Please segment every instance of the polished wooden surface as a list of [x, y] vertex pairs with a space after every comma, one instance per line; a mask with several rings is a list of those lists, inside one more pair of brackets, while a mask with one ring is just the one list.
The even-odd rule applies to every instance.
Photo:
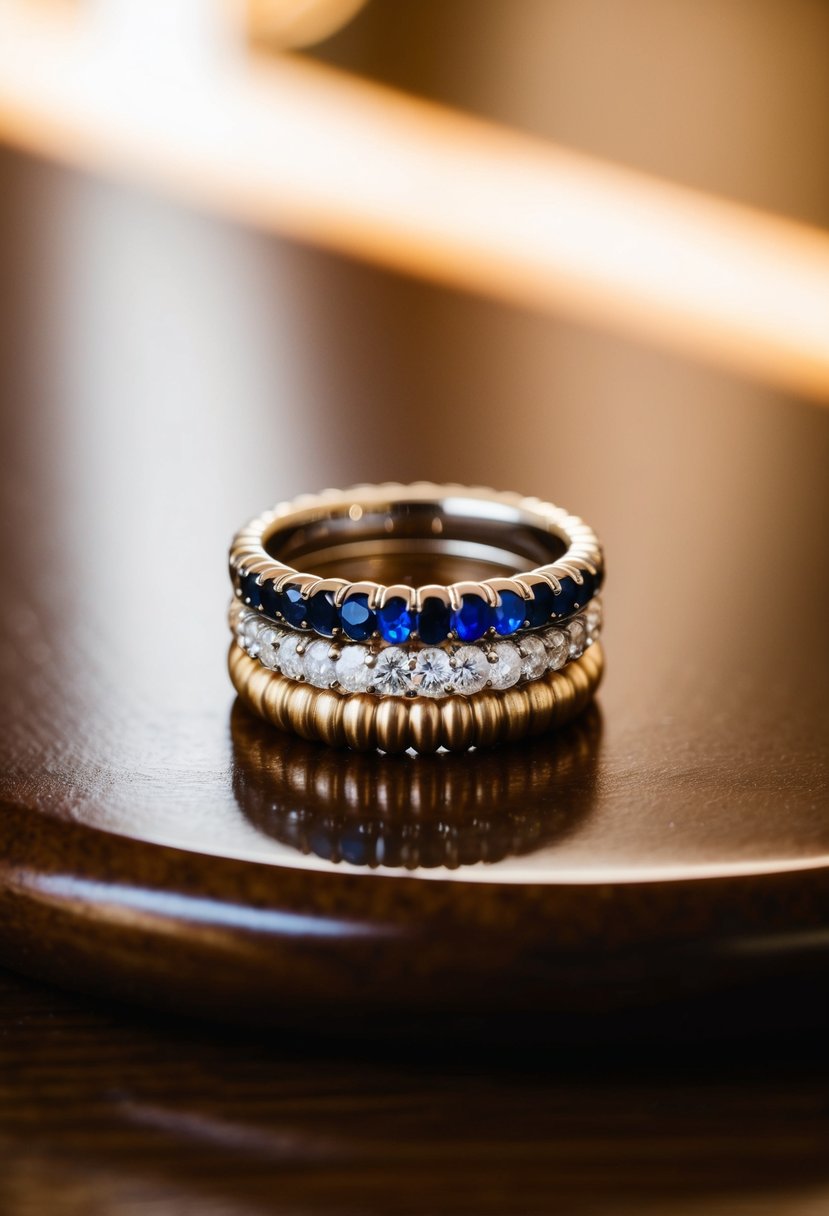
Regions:
[[[829, 571], [821, 559], [829, 514], [829, 420], [820, 412], [676, 365], [659, 367], [675, 398], [626, 408], [590, 372], [620, 354], [597, 338], [578, 399], [539, 408], [532, 397], [549, 356], [546, 332], [481, 305], [234, 232], [145, 198], [10, 157], [4, 163], [3, 224], [7, 285], [3, 366], [3, 626], [1, 951], [16, 966], [61, 982], [164, 1006], [281, 1023], [321, 1014], [332, 999], [358, 1019], [363, 1008], [469, 1015], [531, 1004], [563, 1018], [680, 999], [685, 988], [716, 993], [730, 983], [746, 996], [788, 966], [802, 981], [818, 974], [829, 941], [827, 784]], [[375, 758], [373, 766], [241, 726], [225, 670], [226, 542], [239, 521], [279, 496], [364, 475], [487, 480], [557, 498], [596, 525], [608, 549], [606, 672], [598, 716], [536, 750], [505, 747], [480, 758]], [[439, 330], [412, 328], [419, 307], [472, 326], [443, 360], [455, 404], [423, 390], [417, 422], [402, 445], [388, 428], [387, 383], [366, 375], [392, 340], [408, 355], [409, 372]], [[270, 283], [291, 298], [295, 331], [329, 356], [308, 366], [290, 346], [269, 369], [255, 327], [231, 319]], [[503, 364], [503, 392], [482, 397], [480, 370], [468, 361], [486, 337]], [[332, 289], [361, 306], [326, 319]], [[414, 407], [403, 359], [396, 408]], [[640, 358], [622, 392], [655, 374]], [[206, 258], [216, 274], [215, 296], [200, 289]], [[514, 836], [506, 841], [500, 823], [519, 815]], [[557, 340], [577, 347], [588, 338], [564, 332]], [[347, 362], [362, 349], [360, 374]]]
[[[829, 418], [788, 397], [556, 321], [541, 320], [246, 233], [141, 194], [0, 153], [0, 616], [0, 950], [12, 970], [0, 973], [0, 1212], [7, 1216], [249, 1216], [254, 1213], [400, 1213], [815, 1216], [829, 1209], [827, 1099], [829, 607]], [[226, 547], [236, 526], [276, 498], [332, 483], [417, 477], [485, 483], [556, 498], [594, 523], [608, 548], [607, 677], [596, 708], [554, 740], [470, 757], [351, 757], [275, 736], [235, 703], [225, 670]], [[825, 11], [808, 0], [716, 9], [692, 3], [491, 5], [406, 1], [372, 6], [321, 51], [331, 62], [611, 160], [827, 227]]]
[[[4, 153], [0, 159], [0, 569], [0, 950], [8, 965], [60, 988], [5, 974], [0, 985], [0, 1209], [14, 1216], [284, 1212], [733, 1212], [813, 1215], [827, 1208], [825, 1035], [829, 939], [828, 638], [829, 418], [801, 402], [560, 323], [545, 322], [230, 228], [140, 194]], [[557, 499], [595, 524], [608, 550], [606, 676], [597, 708], [556, 739], [470, 757], [348, 757], [275, 735], [236, 705], [226, 674], [226, 547], [236, 525], [280, 496], [353, 480], [419, 477], [485, 483]], [[817, 185], [802, 214], [825, 223]]]
[[231, 1034], [204, 1025], [135, 1017], [122, 1009], [82, 1001], [0, 973], [0, 1206], [6, 1216], [248, 1216], [255, 1213], [325, 1216], [544, 1214], [559, 1211], [581, 1216], [708, 1216], [817, 1216], [829, 1206], [827, 1079], [824, 1040], [785, 1037], [773, 1047], [746, 1037], [722, 1051], [708, 1043], [637, 1054], [597, 1048], [575, 1051], [551, 1038], [527, 1049], [517, 1026], [508, 1026], [499, 1044], [471, 1045], [463, 1035], [426, 1046], [414, 1040], [379, 1045], [369, 1033], [359, 1043], [329, 1034]]

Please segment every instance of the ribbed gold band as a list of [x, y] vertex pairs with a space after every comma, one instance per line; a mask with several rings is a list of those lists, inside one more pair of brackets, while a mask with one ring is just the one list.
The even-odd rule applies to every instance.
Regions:
[[333, 746], [347, 746], [359, 751], [379, 750], [395, 753], [412, 749], [426, 754], [442, 747], [454, 752], [535, 736], [569, 721], [591, 701], [603, 675], [604, 655], [598, 641], [561, 671], [550, 671], [540, 679], [502, 691], [485, 691], [470, 697], [454, 696], [443, 699], [380, 697], [364, 693], [347, 695], [298, 682], [269, 670], [247, 655], [234, 641], [229, 651], [229, 672], [236, 691], [247, 707], [280, 729]]

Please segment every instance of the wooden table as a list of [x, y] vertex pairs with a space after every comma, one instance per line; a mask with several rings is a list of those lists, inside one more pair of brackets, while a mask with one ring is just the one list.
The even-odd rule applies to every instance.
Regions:
[[[127, 1004], [96, 1004], [5, 975], [2, 982], [3, 1210], [15, 1213], [481, 1212], [821, 1212], [826, 1196], [827, 758], [829, 414], [605, 339], [243, 234], [128, 191], [4, 156], [0, 224], [5, 284], [0, 344], [2, 535], [2, 954], [16, 970]], [[422, 769], [337, 756], [269, 736], [236, 709], [225, 671], [226, 544], [237, 523], [273, 500], [311, 487], [395, 476], [488, 482], [555, 497], [596, 525], [608, 548], [607, 677], [597, 710], [560, 741]], [[375, 868], [337, 859], [365, 819], [397, 849], [398, 865]], [[222, 1026], [163, 1020], [157, 1009], [220, 1018]]]
[[543, 1214], [725, 1213], [812, 1216], [829, 1203], [826, 1053], [823, 1039], [783, 1038], [775, 1043], [746, 1039], [723, 1050], [709, 1044], [686, 1045], [681, 1051], [574, 1050], [554, 1040], [528, 1049], [514, 1030], [475, 1047], [462, 1039], [424, 1046], [408, 1040], [382, 1044], [289, 1034], [238, 1035], [202, 1025], [136, 1017], [120, 1008], [87, 1003], [3, 974], [0, 983], [3, 1023], [0, 1047], [0, 1202], [8, 1216], [99, 1216], [145, 1214], [247, 1216], [251, 1213], [334, 1214], [368, 1213]]

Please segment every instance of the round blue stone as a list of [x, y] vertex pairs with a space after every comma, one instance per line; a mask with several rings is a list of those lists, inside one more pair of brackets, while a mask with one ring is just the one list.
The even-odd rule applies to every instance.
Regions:
[[587, 593], [588, 589], [586, 585], [579, 585], [571, 576], [565, 576], [560, 581], [562, 590], [555, 596], [554, 611], [557, 618], [568, 616], [587, 603], [590, 597]]
[[491, 624], [491, 611], [490, 606], [482, 597], [472, 594], [462, 595], [460, 607], [452, 613], [451, 624], [459, 639], [463, 641], [474, 641], [484, 636]]
[[596, 581], [594, 576], [588, 571], [583, 571], [583, 581], [578, 593], [578, 605], [581, 609], [586, 606], [596, 593]]
[[533, 585], [533, 598], [525, 603], [525, 613], [531, 627], [537, 627], [547, 624], [554, 610], [554, 594], [552, 590], [547, 584], [538, 583]]
[[499, 594], [501, 603], [492, 609], [493, 622], [496, 632], [502, 636], [512, 635], [521, 628], [526, 618], [526, 606], [524, 598], [517, 593], [507, 590], [501, 590]]
[[339, 623], [337, 609], [334, 603], [334, 593], [329, 590], [320, 590], [311, 596], [307, 602], [307, 619], [311, 626], [318, 634], [328, 637], [333, 637], [336, 628]]
[[257, 576], [254, 572], [242, 576], [240, 580], [240, 588], [243, 601], [254, 609], [259, 609], [262, 605], [262, 588], [257, 580]]
[[401, 597], [391, 597], [377, 612], [377, 620], [381, 637], [386, 641], [392, 643], [402, 643], [408, 640], [414, 628], [414, 614], [407, 608], [406, 601]]
[[368, 604], [368, 596], [363, 593], [355, 593], [347, 598], [339, 608], [340, 623], [344, 633], [354, 641], [364, 641], [370, 638], [377, 628], [377, 617]]
[[593, 581], [593, 593], [594, 595], [598, 593], [602, 586], [604, 581], [604, 572], [602, 568], [598, 568]]
[[283, 617], [288, 624], [296, 628], [301, 627], [307, 618], [307, 603], [302, 597], [299, 585], [288, 583], [281, 589], [279, 600], [279, 609]]
[[275, 585], [272, 580], [268, 580], [261, 586], [261, 603], [263, 612], [273, 619], [276, 619], [278, 608], [279, 610], [279, 596], [276, 590]]
[[363, 824], [345, 826], [338, 835], [337, 843], [340, 857], [345, 861], [354, 865], [370, 865], [374, 857], [374, 842], [370, 830]]
[[418, 616], [418, 634], [421, 640], [428, 645], [436, 645], [442, 642], [447, 638], [450, 627], [450, 608], [439, 597], [430, 596], [425, 598]]
[[326, 830], [326, 826], [318, 825], [308, 833], [307, 841], [308, 847], [312, 853], [326, 860], [331, 860], [335, 853], [335, 834], [330, 830]]

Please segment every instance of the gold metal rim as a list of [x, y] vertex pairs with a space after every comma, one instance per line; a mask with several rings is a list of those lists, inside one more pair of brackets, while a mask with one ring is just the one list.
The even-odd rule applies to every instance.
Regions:
[[472, 697], [452, 696], [440, 701], [423, 698], [379, 697], [365, 693], [347, 695], [298, 682], [265, 668], [233, 642], [230, 648], [228, 663], [231, 680], [241, 699], [251, 710], [280, 729], [310, 740], [361, 751], [402, 752], [411, 749], [426, 754], [442, 747], [453, 752], [494, 745], [541, 734], [569, 722], [591, 702], [604, 671], [604, 655], [599, 641], [561, 671], [549, 672], [539, 679], [504, 691], [484, 691]]
[[[604, 556], [596, 534], [583, 520], [552, 504], [535, 498], [479, 487], [420, 482], [407, 485], [396, 483], [355, 486], [345, 490], [330, 489], [278, 504], [274, 509], [250, 521], [235, 534], [230, 551], [231, 577], [239, 597], [243, 598], [239, 579], [253, 575], [260, 586], [271, 582], [278, 593], [286, 583], [298, 586], [304, 601], [323, 589], [332, 593], [337, 604], [356, 592], [365, 594], [373, 611], [392, 597], [403, 599], [408, 610], [420, 612], [425, 598], [436, 598], [457, 610], [464, 594], [479, 595], [491, 604], [498, 604], [503, 589], [531, 601], [539, 584], [557, 594], [565, 577], [582, 586], [584, 578], [604, 575]], [[333, 577], [322, 578], [270, 555], [268, 542], [282, 531], [309, 528], [323, 529], [333, 520], [348, 524], [348, 531], [335, 541], [317, 541], [328, 561], [338, 550], [365, 539], [363, 531], [368, 516], [383, 516], [392, 539], [397, 525], [408, 521], [407, 510], [414, 505], [435, 511], [435, 522], [476, 519], [482, 527], [496, 527], [501, 540], [492, 554], [497, 561], [503, 560], [502, 541], [518, 526], [531, 526], [547, 536], [557, 538], [565, 548], [561, 557], [507, 577], [496, 576], [447, 584], [391, 585]], [[468, 540], [466, 547], [477, 553], [479, 544]], [[415, 539], [421, 544], [430, 538], [424, 535]], [[377, 541], [372, 537], [371, 551], [377, 550]], [[455, 547], [456, 556], [462, 556], [462, 548]]]

